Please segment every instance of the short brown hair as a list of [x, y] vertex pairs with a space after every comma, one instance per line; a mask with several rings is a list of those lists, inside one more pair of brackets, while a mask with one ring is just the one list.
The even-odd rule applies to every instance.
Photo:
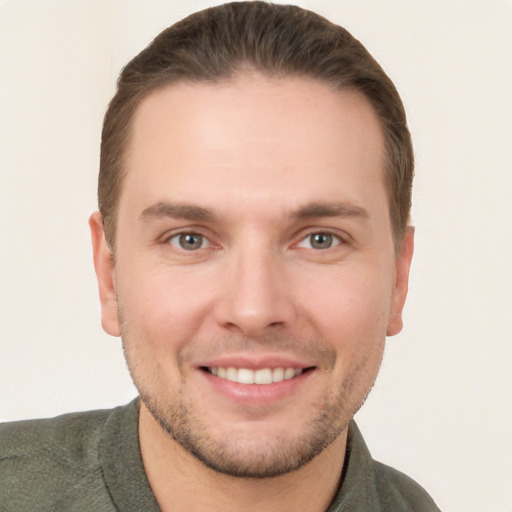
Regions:
[[203, 82], [212, 83], [228, 79], [238, 71], [247, 68], [272, 76], [302, 76], [316, 79], [331, 85], [335, 89], [349, 89], [359, 91], [370, 101], [381, 123], [385, 138], [386, 156], [385, 183], [388, 195], [390, 216], [395, 245], [399, 246], [409, 218], [414, 163], [412, 146], [403, 105], [395, 86], [380, 66], [362, 45], [345, 29], [310, 11], [292, 5], [276, 5], [259, 1], [229, 3], [194, 13], [163, 31], [123, 69], [117, 83], [117, 91], [110, 103], [105, 116], [102, 135], [98, 195], [99, 205], [108, 244], [114, 250], [117, 206], [122, 188], [126, 157], [129, 147], [131, 122], [136, 108], [144, 98], [157, 89], [177, 82]]

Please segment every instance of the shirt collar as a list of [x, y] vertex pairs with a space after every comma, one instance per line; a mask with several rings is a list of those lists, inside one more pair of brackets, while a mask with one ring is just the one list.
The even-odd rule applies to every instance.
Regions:
[[138, 432], [139, 399], [135, 399], [126, 406], [115, 408], [109, 416], [104, 426], [99, 448], [99, 452], [104, 479], [112, 500], [118, 509], [124, 512], [159, 512], [160, 510], [149, 484], [144, 468], [141, 455]]
[[[124, 512], [159, 512], [160, 510], [146, 476], [141, 456], [138, 432], [139, 402], [138, 398], [125, 406], [115, 408], [109, 416], [104, 426], [99, 448], [99, 453], [104, 479], [112, 500], [118, 509]], [[351, 421], [349, 425], [345, 458], [340, 487], [327, 512], [346, 510], [353, 512], [366, 512], [378, 508], [379, 499], [374, 477], [374, 464], [371, 455], [355, 422]]]

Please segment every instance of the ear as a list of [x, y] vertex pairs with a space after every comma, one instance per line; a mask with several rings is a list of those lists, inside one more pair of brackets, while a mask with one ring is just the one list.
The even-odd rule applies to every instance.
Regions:
[[120, 336], [120, 329], [118, 311], [118, 306], [115, 289], [115, 268], [113, 255], [106, 241], [103, 226], [101, 214], [97, 211], [90, 216], [89, 223], [91, 234], [95, 269], [98, 283], [101, 306], [101, 317], [103, 329], [109, 334], [113, 336]]
[[390, 314], [388, 321], [387, 332], [387, 336], [392, 336], [397, 334], [402, 330], [403, 326], [402, 314], [408, 290], [409, 274], [414, 247], [414, 227], [408, 226], [403, 237], [399, 254], [396, 260], [396, 270], [395, 281], [392, 296]]

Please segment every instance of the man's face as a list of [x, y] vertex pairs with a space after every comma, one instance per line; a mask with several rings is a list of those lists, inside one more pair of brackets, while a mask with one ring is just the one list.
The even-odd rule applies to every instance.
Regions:
[[308, 462], [341, 434], [373, 385], [381, 361], [386, 334], [399, 332], [413, 238], [408, 232], [399, 257], [395, 255], [384, 183], [384, 143], [379, 124], [368, 102], [356, 92], [335, 92], [320, 82], [297, 78], [276, 79], [242, 75], [221, 84], [181, 84], [154, 92], [140, 105], [135, 116], [125, 182], [119, 204], [115, 269], [108, 265], [110, 256], [104, 241], [97, 244], [96, 256], [103, 307], [103, 325], [109, 334], [122, 335], [128, 366], [145, 406], [174, 439], [210, 467], [232, 475], [269, 476], [291, 471]]

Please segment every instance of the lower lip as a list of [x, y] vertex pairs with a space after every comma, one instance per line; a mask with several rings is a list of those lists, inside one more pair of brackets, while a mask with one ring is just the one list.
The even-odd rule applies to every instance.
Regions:
[[305, 384], [315, 372], [313, 368], [293, 378], [269, 384], [242, 384], [225, 379], [217, 377], [199, 368], [198, 371], [208, 383], [215, 392], [227, 398], [236, 403], [243, 404], [265, 405], [285, 399], [296, 394], [299, 387]]

